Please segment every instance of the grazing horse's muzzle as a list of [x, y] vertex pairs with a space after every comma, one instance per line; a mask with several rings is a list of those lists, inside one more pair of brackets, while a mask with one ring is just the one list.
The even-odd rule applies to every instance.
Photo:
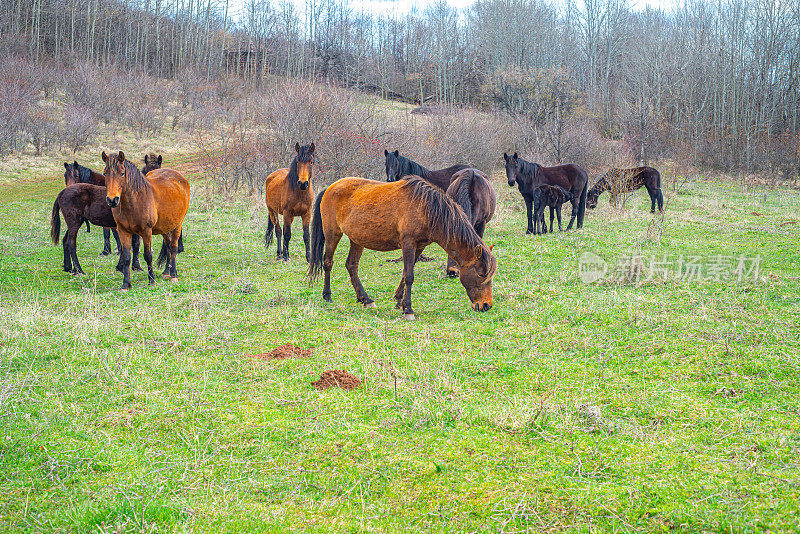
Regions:
[[120, 196], [115, 196], [113, 199], [107, 196], [106, 199], [107, 203], [111, 208], [115, 208], [119, 206], [120, 202]]
[[479, 302], [474, 304], [474, 310], [479, 312], [483, 312], [487, 311], [491, 309], [492, 305], [488, 303], [481, 303]]

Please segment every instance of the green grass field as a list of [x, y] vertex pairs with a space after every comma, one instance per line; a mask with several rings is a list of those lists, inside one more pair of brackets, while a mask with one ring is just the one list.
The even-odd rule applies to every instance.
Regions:
[[[633, 195], [625, 212], [613, 212], [605, 195], [581, 231], [534, 237], [524, 235], [525, 217], [519, 193], [496, 181], [500, 204], [486, 235], [499, 260], [491, 312], [474, 313], [459, 282], [443, 277], [444, 252], [434, 244], [425, 251], [436, 261], [418, 264], [413, 299], [418, 321], [405, 322], [391, 299], [402, 269], [397, 253], [364, 252], [360, 275], [378, 310], [357, 305], [345, 269], [346, 241], [337, 249], [332, 305], [322, 304], [322, 284], [306, 284], [300, 227], [295, 226], [291, 263], [278, 263], [262, 245], [267, 214], [260, 199], [241, 198], [233, 203], [209, 203], [197, 184], [184, 232], [186, 251], [179, 258], [180, 283], [147, 285], [145, 273], [133, 273], [133, 290], [123, 294], [115, 257], [100, 257], [101, 229], [80, 233], [78, 254], [87, 276], [76, 279], [61, 271], [61, 249], [48, 242], [49, 214], [59, 181], [43, 174], [24, 184], [0, 185], [0, 530], [7, 532], [699, 532], [794, 532], [800, 529], [800, 361], [800, 256], [797, 238], [800, 194], [778, 189], [747, 191], [729, 184], [696, 180], [677, 193], [669, 189], [664, 220], [651, 216], [645, 191]], [[638, 253], [676, 265], [681, 257], [699, 256], [706, 275], [721, 258], [760, 258], [760, 270], [739, 280], [680, 280], [644, 269], [641, 280], [618, 280], [610, 273], [592, 285], [578, 280], [578, 258], [590, 251], [612, 263]], [[309, 384], [327, 369], [345, 369], [365, 380], [357, 391], [317, 391]], [[309, 358], [264, 362], [247, 357], [289, 342], [314, 351]]]

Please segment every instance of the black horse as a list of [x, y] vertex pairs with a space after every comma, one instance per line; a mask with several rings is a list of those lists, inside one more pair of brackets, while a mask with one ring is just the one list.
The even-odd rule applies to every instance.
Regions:
[[[446, 190], [446, 195], [450, 197], [461, 207], [470, 223], [480, 238], [483, 238], [486, 225], [494, 215], [496, 204], [496, 194], [487, 176], [479, 170], [473, 168], [469, 168], [455, 173], [450, 187]], [[457, 262], [452, 258], [448, 256], [446, 271], [448, 277], [455, 277], [459, 275], [459, 268]]]
[[632, 192], [644, 186], [647, 190], [651, 200], [651, 213], [655, 213], [656, 202], [660, 212], [663, 212], [663, 194], [661, 188], [660, 174], [655, 168], [645, 166], [631, 169], [612, 169], [602, 176], [588, 192], [587, 206], [590, 210], [596, 208], [600, 194], [608, 190], [614, 198], [619, 193], [627, 193]]
[[547, 227], [544, 215], [545, 208], [550, 207], [550, 233], [553, 232], [554, 215], [557, 215], [559, 231], [562, 231], [562, 225], [561, 208], [564, 202], [572, 200], [573, 195], [559, 186], [555, 186], [543, 184], [536, 187], [533, 192], [534, 216], [534, 234], [543, 234], [547, 233]]
[[469, 165], [459, 164], [443, 169], [432, 171], [415, 162], [404, 156], [400, 155], [398, 150], [391, 152], [385, 149], [385, 166], [387, 182], [394, 182], [407, 176], [416, 175], [421, 177], [430, 183], [438, 187], [443, 191], [446, 191], [450, 185], [453, 175], [459, 171], [464, 169], [471, 168]]
[[516, 183], [525, 202], [527, 211], [528, 223], [526, 234], [534, 233], [533, 220], [533, 191], [540, 184], [556, 185], [573, 194], [571, 218], [566, 230], [571, 229], [577, 218], [577, 229], [582, 228], [585, 213], [588, 182], [588, 175], [584, 169], [576, 164], [569, 164], [550, 167], [543, 167], [539, 164], [528, 162], [515, 153], [511, 157], [504, 152], [505, 166], [509, 186], [513, 187]]
[[[62, 243], [63, 249], [63, 270], [74, 275], [84, 274], [77, 257], [76, 238], [81, 225], [86, 223], [88, 232], [90, 223], [107, 228], [116, 228], [116, 223], [111, 210], [106, 201], [107, 192], [105, 187], [87, 183], [76, 183], [68, 186], [59, 193], [53, 205], [51, 217], [51, 237], [54, 244], [58, 244], [61, 226], [59, 211], [62, 213], [67, 224], [67, 230], [64, 235]], [[132, 243], [133, 255], [133, 270], [141, 270], [138, 258], [139, 246], [140, 242], [138, 238]], [[117, 270], [122, 269], [118, 263]]]

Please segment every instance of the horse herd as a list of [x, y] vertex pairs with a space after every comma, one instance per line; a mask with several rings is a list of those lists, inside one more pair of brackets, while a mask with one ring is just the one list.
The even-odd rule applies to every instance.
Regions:
[[[345, 234], [351, 244], [345, 264], [358, 301], [366, 307], [375, 307], [375, 301], [367, 294], [358, 276], [359, 262], [365, 248], [380, 251], [402, 250], [403, 274], [393, 298], [406, 319], [415, 319], [411, 298], [415, 265], [426, 246], [435, 242], [448, 253], [447, 275], [459, 278], [475, 311], [488, 311], [493, 305], [492, 280], [497, 270], [497, 260], [483, 240], [484, 231], [496, 208], [496, 194], [486, 174], [463, 163], [439, 170], [429, 170], [401, 154], [384, 150], [387, 182], [351, 177], [339, 179], [314, 195], [312, 183], [316, 145], [295, 145], [295, 156], [289, 168], [276, 170], [265, 179], [265, 198], [269, 219], [264, 241], [267, 247], [276, 238], [278, 260], [288, 260], [292, 221], [301, 217], [309, 281], [324, 273], [323, 299], [331, 301], [330, 277], [336, 247]], [[76, 163], [65, 163], [65, 186], [54, 202], [51, 219], [51, 238], [56, 245], [60, 235], [60, 211], [64, 216], [68, 228], [62, 240], [65, 271], [75, 275], [83, 273], [75, 251], [78, 230], [85, 222], [87, 233], [92, 223], [104, 228], [104, 254], [111, 254], [110, 236], [113, 232], [120, 255], [116, 268], [123, 273], [123, 290], [130, 289], [130, 269], [141, 270], [138, 256], [141, 241], [150, 284], [154, 283], [151, 245], [152, 235], [164, 236], [157, 264], [166, 264], [163, 277], [177, 280], [177, 254], [183, 250], [182, 225], [189, 206], [190, 189], [188, 181], [177, 171], [161, 167], [163, 157], [147, 154], [141, 170], [121, 152], [101, 155], [106, 166], [102, 175]], [[586, 207], [595, 208], [600, 193], [630, 191], [645, 186], [651, 197], [651, 212], [664, 209], [659, 172], [650, 167], [611, 170], [589, 190], [587, 173], [580, 165], [570, 164], [546, 167], [503, 153], [508, 186], [517, 185], [527, 208], [527, 234], [547, 233], [543, 211], [550, 207], [550, 233], [556, 216], [561, 231], [561, 205], [570, 201], [573, 210], [566, 230], [583, 227]]]

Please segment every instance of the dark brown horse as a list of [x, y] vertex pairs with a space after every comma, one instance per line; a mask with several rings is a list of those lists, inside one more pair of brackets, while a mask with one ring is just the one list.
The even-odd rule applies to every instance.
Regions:
[[143, 175], [147, 175], [150, 171], [161, 168], [163, 159], [161, 155], [156, 156], [154, 153], [149, 153], [144, 156], [143, 160], [144, 166], [141, 171]]
[[614, 203], [617, 194], [632, 192], [644, 186], [647, 190], [651, 200], [651, 213], [655, 213], [655, 207], [657, 202], [659, 211], [663, 211], [663, 195], [661, 187], [660, 173], [654, 168], [645, 166], [631, 169], [612, 169], [602, 176], [588, 192], [587, 207], [593, 210], [597, 205], [598, 198], [604, 191], [609, 191]]
[[188, 182], [179, 172], [164, 167], [150, 172], [145, 176], [121, 151], [116, 155], [107, 156], [103, 151], [102, 156], [105, 166], [104, 175], [106, 179], [107, 195], [106, 200], [112, 211], [123, 247], [120, 258], [123, 274], [123, 291], [130, 288], [130, 258], [131, 236], [136, 233], [142, 238], [144, 246], [144, 258], [148, 266], [148, 282], [153, 285], [155, 279], [152, 266], [152, 252], [151, 241], [153, 235], [163, 235], [164, 245], [158, 259], [159, 265], [166, 261], [164, 276], [169, 276], [172, 281], [177, 281], [176, 257], [179, 239], [182, 233], [182, 225], [189, 206], [190, 187]]
[[[486, 224], [493, 217], [496, 205], [496, 194], [486, 175], [477, 169], [469, 168], [457, 172], [453, 176], [453, 180], [445, 193], [450, 197], [461, 207], [470, 223], [482, 240]], [[457, 277], [459, 272], [458, 264], [449, 256], [446, 270], [448, 277]]]
[[554, 215], [557, 215], [559, 231], [562, 231], [561, 207], [566, 202], [572, 200], [573, 195], [559, 186], [554, 186], [545, 184], [541, 184], [535, 188], [533, 193], [534, 215], [534, 229], [533, 234], [543, 234], [547, 233], [547, 227], [544, 217], [544, 209], [550, 207], [550, 232], [553, 232]]
[[[277, 259], [289, 260], [288, 248], [291, 235], [291, 225], [295, 217], [301, 217], [303, 228], [303, 236], [306, 254], [306, 261], [310, 261], [309, 244], [309, 227], [311, 216], [311, 209], [313, 202], [313, 189], [311, 183], [313, 175], [313, 164], [315, 145], [312, 141], [311, 145], [303, 146], [296, 142], [295, 149], [297, 153], [289, 168], [277, 169], [265, 179], [265, 200], [269, 213], [268, 225], [265, 235], [265, 246], [269, 248], [274, 230], [277, 241]], [[283, 215], [283, 230], [281, 233], [279, 214]], [[280, 245], [283, 233], [283, 247]]]
[[[106, 187], [85, 183], [77, 183], [68, 186], [59, 193], [53, 205], [51, 217], [51, 237], [54, 244], [58, 244], [61, 227], [59, 211], [62, 213], [67, 224], [67, 230], [64, 235], [62, 243], [63, 249], [63, 270], [73, 275], [84, 274], [77, 257], [76, 241], [78, 232], [82, 224], [86, 223], [88, 232], [90, 223], [107, 228], [115, 228], [116, 224], [111, 210], [106, 202]], [[138, 239], [132, 243], [133, 255], [133, 270], [141, 270], [138, 257], [139, 243]]]
[[557, 185], [573, 194], [571, 219], [567, 227], [570, 231], [577, 217], [577, 229], [582, 228], [585, 213], [588, 181], [588, 174], [581, 166], [574, 164], [569, 164], [550, 167], [543, 167], [539, 164], [528, 162], [515, 153], [511, 157], [504, 152], [505, 166], [509, 186], [513, 187], [516, 183], [525, 202], [527, 211], [528, 223], [526, 234], [533, 234], [533, 191], [539, 184]]
[[458, 164], [444, 169], [432, 171], [413, 161], [406, 157], [400, 155], [398, 150], [391, 152], [385, 149], [385, 166], [387, 182], [393, 182], [402, 179], [403, 177], [415, 175], [421, 177], [440, 188], [443, 192], [447, 190], [452, 180], [455, 173], [464, 169], [470, 168], [470, 165]]
[[465, 288], [473, 309], [477, 311], [486, 311], [492, 307], [492, 280], [497, 268], [497, 262], [490, 249], [477, 234], [458, 205], [440, 190], [418, 176], [413, 176], [394, 183], [387, 183], [353, 177], [340, 179], [318, 194], [315, 200], [312, 227], [311, 263], [308, 277], [313, 280], [324, 270], [325, 279], [323, 299], [331, 302], [330, 278], [335, 250], [343, 235], [348, 235], [350, 247], [346, 265], [358, 301], [366, 307], [375, 307], [374, 301], [365, 291], [358, 276], [358, 264], [364, 249], [387, 251], [402, 249], [404, 266], [402, 279], [395, 293], [396, 306], [402, 309], [405, 318], [412, 321], [415, 317], [411, 304], [411, 290], [414, 279], [414, 267], [425, 246], [434, 242], [440, 245], [460, 266], [460, 281]]
[[[103, 175], [83, 166], [79, 165], [76, 160], [72, 164], [64, 162], [65, 171], [64, 176], [65, 182], [65, 186], [70, 186], [76, 184], [90, 184], [105, 187], [105, 179]], [[110, 237], [112, 233], [116, 242], [118, 252], [121, 248], [118, 234], [115, 229], [111, 229], [104, 227], [103, 231], [104, 245], [100, 255], [110, 255], [112, 251], [110, 243]], [[88, 220], [86, 226], [88, 232], [90, 228]]]

